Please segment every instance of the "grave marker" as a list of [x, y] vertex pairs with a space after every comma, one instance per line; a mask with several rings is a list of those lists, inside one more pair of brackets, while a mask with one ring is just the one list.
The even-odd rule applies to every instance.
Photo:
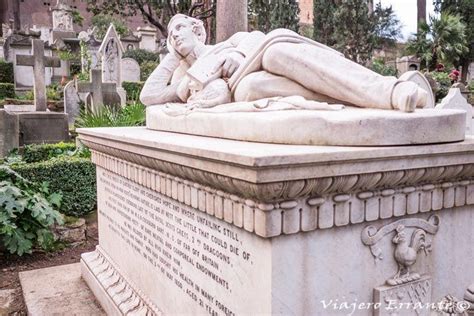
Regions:
[[77, 82], [76, 86], [76, 90], [80, 93], [89, 93], [92, 98], [92, 104], [90, 104], [90, 108], [95, 114], [99, 107], [104, 106], [104, 93], [116, 93], [116, 84], [109, 82], [102, 82], [102, 71], [99, 69], [91, 69], [90, 74], [90, 82]]
[[46, 89], [45, 78], [45, 67], [56, 67], [56, 68], [61, 66], [59, 58], [46, 56], [44, 54], [44, 44], [42, 40], [36, 39], [32, 39], [32, 55], [16, 55], [16, 64], [20, 66], [32, 66], [34, 74], [34, 99], [36, 111], [46, 111], [47, 107]]

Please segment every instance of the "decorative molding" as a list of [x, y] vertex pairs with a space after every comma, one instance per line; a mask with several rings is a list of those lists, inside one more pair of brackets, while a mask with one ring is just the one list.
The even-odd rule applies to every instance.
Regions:
[[[96, 250], [92, 252], [81, 254], [82, 261], [92, 273], [94, 277], [93, 282], [100, 285], [102, 293], [106, 293], [108, 302], [113, 302], [116, 311], [124, 315], [162, 315], [162, 313], [151, 301], [143, 299], [145, 296], [125, 278], [120, 274], [118, 270], [109, 258], [101, 251], [98, 245]], [[108, 303], [101, 301], [102, 307]], [[98, 297], [99, 301], [102, 298]]]
[[448, 294], [433, 306], [433, 315], [448, 316], [452, 316], [457, 315], [468, 316], [467, 312], [470, 306], [470, 303], [466, 301], [460, 300], [453, 296]]
[[466, 291], [464, 295], [464, 301], [469, 303], [470, 305], [468, 311], [469, 315], [474, 315], [474, 283], [472, 283], [466, 290]]
[[95, 152], [111, 156], [144, 167], [204, 185], [248, 199], [269, 202], [277, 202], [296, 199], [304, 197], [321, 197], [329, 195], [360, 193], [370, 193], [387, 189], [398, 189], [405, 188], [409, 190], [418, 186], [428, 184], [454, 183], [469, 180], [474, 180], [474, 164], [463, 164], [448, 166], [423, 168], [350, 175], [264, 183], [253, 183], [189, 167], [112, 147], [87, 140], [81, 139], [84, 144]]
[[[312, 179], [274, 184], [262, 187], [271, 191], [254, 195], [239, 194], [238, 183], [247, 188], [260, 186], [242, 181], [234, 181], [225, 177], [129, 153], [107, 147], [107, 153], [98, 150], [92, 149], [92, 161], [98, 166], [199, 210], [265, 238], [281, 235], [367, 222], [470, 205], [474, 205], [474, 181], [461, 178], [466, 175], [470, 176], [474, 168], [470, 165], [381, 173], [376, 173], [371, 176], [366, 174], [343, 177]], [[297, 196], [293, 199], [284, 199], [277, 202], [272, 198], [277, 195], [269, 189], [273, 186], [281, 192], [290, 192], [289, 196]], [[311, 194], [316, 189], [305, 189], [305, 187], [318, 187], [318, 195]], [[378, 189], [368, 190], [376, 187], [380, 182], [384, 185]], [[447, 176], [459, 180], [445, 181]], [[388, 187], [391, 181], [395, 182], [393, 187]], [[258, 195], [269, 199], [259, 199]], [[401, 183], [410, 185], [401, 187]]]
[[[440, 218], [436, 215], [432, 215], [427, 221], [417, 218], [407, 218], [396, 221], [386, 225], [378, 229], [374, 226], [369, 226], [364, 229], [361, 237], [363, 244], [370, 246], [371, 251], [376, 260], [382, 260], [382, 250], [377, 245], [386, 235], [395, 231], [396, 233], [392, 240], [395, 245], [394, 254], [394, 259], [398, 265], [398, 269], [397, 273], [386, 281], [387, 284], [393, 286], [411, 282], [420, 279], [420, 274], [410, 271], [417, 259], [419, 251], [423, 250], [426, 254], [431, 251], [431, 241], [428, 237], [428, 234], [434, 235], [438, 232]], [[415, 228], [409, 239], [405, 230], [408, 227]]]

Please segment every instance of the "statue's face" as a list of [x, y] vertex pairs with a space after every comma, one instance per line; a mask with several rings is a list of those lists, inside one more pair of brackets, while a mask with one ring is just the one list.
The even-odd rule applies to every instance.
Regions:
[[170, 42], [176, 52], [185, 57], [191, 53], [199, 41], [198, 38], [194, 32], [194, 28], [192, 22], [185, 19], [179, 19], [174, 23], [169, 31]]

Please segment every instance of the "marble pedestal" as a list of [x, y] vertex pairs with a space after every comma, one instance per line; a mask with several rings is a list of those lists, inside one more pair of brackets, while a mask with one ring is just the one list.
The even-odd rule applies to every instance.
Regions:
[[[430, 315], [436, 303], [449, 301], [463, 308], [463, 299], [474, 280], [474, 138], [452, 144], [396, 147], [337, 147], [261, 144], [154, 131], [143, 128], [78, 129], [82, 142], [92, 150], [92, 158], [97, 167], [99, 226], [99, 244], [96, 251], [82, 255], [82, 272], [84, 278], [108, 314], [221, 315], [388, 315], [403, 302], [400, 315]], [[395, 276], [399, 263], [411, 255], [403, 246], [414, 248], [416, 261], [410, 264], [411, 277], [419, 276], [408, 283], [390, 286], [385, 282]], [[403, 243], [402, 233], [406, 235], [409, 244]]]

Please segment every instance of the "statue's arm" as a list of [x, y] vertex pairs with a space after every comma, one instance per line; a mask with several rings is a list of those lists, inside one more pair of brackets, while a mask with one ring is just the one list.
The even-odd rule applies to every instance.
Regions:
[[254, 31], [249, 33], [245, 32], [239, 32], [235, 34], [228, 40], [236, 49], [240, 53], [245, 57], [249, 56], [253, 51], [265, 38], [265, 34], [259, 31]]
[[171, 102], [181, 102], [177, 94], [177, 89], [179, 85], [179, 82], [169, 84], [175, 70], [179, 67], [179, 59], [172, 54], [168, 54], [160, 63], [158, 67], [154, 70], [150, 76], [146, 81], [140, 95], [140, 101], [145, 105], [156, 105]]

